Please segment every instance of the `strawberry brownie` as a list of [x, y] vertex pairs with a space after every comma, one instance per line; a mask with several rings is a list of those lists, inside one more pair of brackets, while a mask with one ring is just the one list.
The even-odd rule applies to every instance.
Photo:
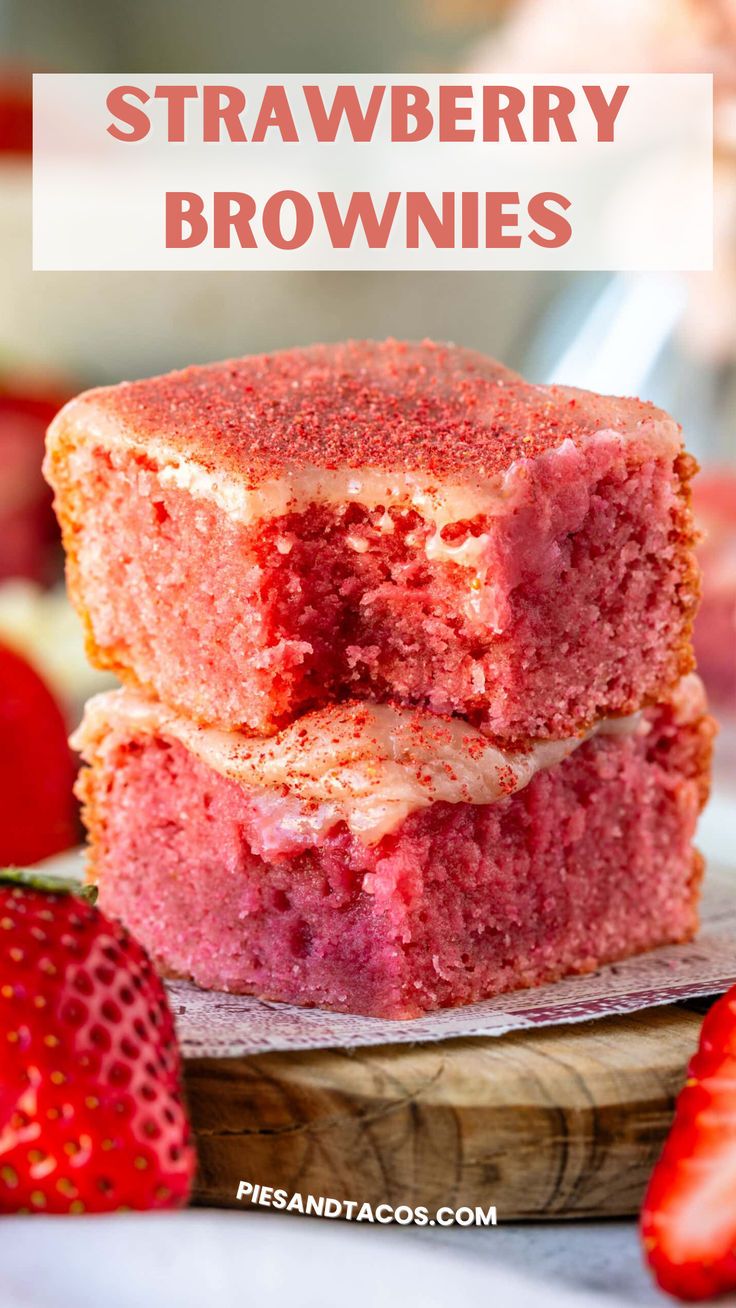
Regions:
[[697, 817], [707, 795], [713, 729], [699, 680], [684, 677], [668, 701], [625, 718], [603, 720], [582, 737], [542, 742], [519, 752], [500, 747], [468, 723], [395, 706], [350, 702], [310, 712], [275, 736], [259, 738], [203, 727], [128, 688], [93, 699], [76, 741], [87, 763], [80, 785], [90, 837], [89, 876], [98, 883], [101, 906], [128, 926], [165, 971], [217, 989], [392, 1018], [403, 1018], [580, 973], [657, 945], [689, 939], [696, 930], [701, 861], [692, 844]]
[[[51, 426], [46, 467], [64, 534], [70, 590], [85, 623], [91, 660], [197, 722], [263, 737], [281, 730], [301, 714], [347, 700], [362, 699], [462, 717], [502, 744], [522, 748], [534, 739], [573, 737], [603, 717], [624, 716], [663, 699], [692, 665], [691, 634], [698, 587], [688, 486], [695, 464], [683, 451], [679, 427], [666, 414], [638, 400], [606, 398], [568, 388], [535, 386], [478, 353], [450, 346], [389, 341], [318, 346], [223, 362], [88, 392], [67, 405]], [[455, 813], [442, 819], [447, 834], [464, 820]], [[427, 815], [411, 819], [418, 835]]]

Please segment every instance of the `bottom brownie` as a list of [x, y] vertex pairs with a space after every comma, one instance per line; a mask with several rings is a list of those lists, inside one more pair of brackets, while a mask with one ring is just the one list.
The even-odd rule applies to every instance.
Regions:
[[583, 972], [661, 944], [689, 939], [696, 930], [701, 861], [692, 845], [697, 817], [707, 794], [713, 727], [697, 694], [647, 712], [627, 731], [597, 734], [555, 765], [540, 769], [524, 788], [486, 804], [437, 802], [416, 809], [374, 843], [366, 843], [343, 822], [319, 830], [311, 842], [274, 838], [262, 797], [253, 804], [253, 790], [215, 769], [160, 724], [142, 729], [140, 714], [116, 709], [114, 726], [105, 727], [103, 711], [80, 737], [88, 763], [80, 784], [90, 836], [89, 874], [99, 885], [101, 907], [124, 920], [164, 970], [212, 988], [384, 1017], [402, 1018]]

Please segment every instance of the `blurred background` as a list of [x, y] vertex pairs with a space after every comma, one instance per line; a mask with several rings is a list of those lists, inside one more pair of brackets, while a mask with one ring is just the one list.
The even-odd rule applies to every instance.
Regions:
[[[0, 798], [1, 861], [31, 861], [9, 838], [25, 785], [12, 742], [39, 732], [46, 743], [58, 737], [58, 810], [51, 821], [46, 795], [30, 855], [40, 858], [69, 843], [69, 764], [54, 712], [70, 724], [101, 679], [86, 667], [77, 624], [64, 598], [59, 548], [40, 468], [44, 428], [57, 407], [79, 388], [231, 355], [349, 336], [430, 336], [480, 348], [539, 381], [557, 381], [650, 399], [675, 414], [703, 467], [695, 502], [703, 534], [704, 600], [697, 635], [701, 669], [722, 722], [736, 719], [736, 0], [456, 0], [213, 0], [206, 5], [157, 0], [0, 0], [0, 717]], [[716, 85], [715, 273], [694, 275], [343, 273], [44, 274], [31, 272], [31, 71], [141, 72], [361, 72], [465, 71], [479, 72], [556, 72], [713, 71]], [[724, 730], [719, 748], [723, 767], [735, 752], [736, 729]], [[38, 771], [38, 754], [28, 750], [28, 768]]]

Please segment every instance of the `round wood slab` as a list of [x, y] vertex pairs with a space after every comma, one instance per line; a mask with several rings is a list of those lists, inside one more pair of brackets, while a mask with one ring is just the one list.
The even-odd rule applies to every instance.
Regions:
[[433, 1044], [263, 1054], [249, 1057], [187, 1060], [186, 1082], [201, 1163], [196, 1200], [209, 1205], [235, 1206], [239, 1180], [299, 1193], [372, 1203], [424, 1205], [431, 1211], [441, 1206], [496, 1205], [499, 1221], [514, 1218], [614, 1216], [634, 1213], [672, 1117], [673, 1104], [697, 1041], [702, 1016], [677, 1006], [616, 1018], [485, 1039], [450, 1040]]

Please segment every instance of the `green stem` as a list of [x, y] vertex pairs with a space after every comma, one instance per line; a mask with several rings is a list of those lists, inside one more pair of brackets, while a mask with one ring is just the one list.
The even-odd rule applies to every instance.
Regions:
[[8, 884], [39, 892], [57, 894], [71, 894], [83, 899], [93, 905], [97, 898], [97, 887], [93, 885], [85, 885], [75, 879], [58, 877], [38, 869], [12, 868], [2, 868], [0, 872], [0, 884]]

